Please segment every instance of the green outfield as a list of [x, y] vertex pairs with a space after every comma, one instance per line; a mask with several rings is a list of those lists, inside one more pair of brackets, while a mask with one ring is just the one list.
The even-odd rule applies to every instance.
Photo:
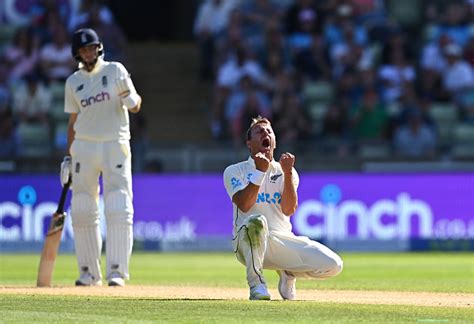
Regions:
[[[136, 253], [132, 256], [131, 269], [132, 278], [126, 288], [76, 288], [71, 286], [78, 275], [74, 255], [62, 255], [58, 257], [54, 279], [55, 288], [43, 289], [34, 288], [39, 256], [1, 254], [0, 259], [0, 322], [161, 322], [214, 323], [231, 322], [283, 322], [287, 323], [358, 322], [382, 323], [390, 322], [437, 323], [474, 322], [474, 259], [472, 254], [444, 253], [343, 254], [344, 270], [340, 276], [323, 281], [297, 280], [298, 293], [304, 300], [289, 302], [278, 300], [267, 302], [251, 302], [246, 300], [247, 296], [244, 267], [239, 264], [231, 253], [166, 253], [152, 254]], [[278, 277], [273, 271], [266, 271], [266, 277], [273, 296], [279, 299], [276, 289]], [[443, 303], [452, 298], [454, 303]]]

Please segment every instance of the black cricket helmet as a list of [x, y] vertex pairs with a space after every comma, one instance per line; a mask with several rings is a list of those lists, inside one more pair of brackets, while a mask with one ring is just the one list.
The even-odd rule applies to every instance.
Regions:
[[99, 38], [97, 34], [93, 29], [87, 28], [83, 28], [75, 31], [72, 37], [72, 55], [77, 61], [82, 62], [79, 53], [79, 49], [86, 46], [93, 45], [98, 45], [98, 56], [103, 55], [103, 45]]

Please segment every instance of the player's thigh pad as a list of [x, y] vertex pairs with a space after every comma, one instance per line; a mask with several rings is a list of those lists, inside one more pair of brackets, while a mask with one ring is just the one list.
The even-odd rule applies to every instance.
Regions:
[[264, 239], [268, 236], [268, 226], [266, 218], [264, 215], [253, 215], [248, 217], [242, 226], [240, 230], [246, 230], [246, 235], [249, 237], [245, 238], [245, 233], [241, 238], [245, 239], [249, 239], [251, 243], [255, 245], [260, 243]]
[[106, 155], [104, 163], [104, 174], [103, 172], [104, 187], [106, 191], [123, 190], [128, 190], [131, 198], [133, 198], [132, 187], [131, 158], [130, 145], [128, 142], [113, 142], [107, 143], [106, 150]]
[[78, 227], [83, 227], [94, 226], [99, 224], [99, 217], [98, 202], [96, 198], [86, 193], [81, 192], [77, 193], [74, 193], [71, 202], [71, 214], [72, 218], [73, 226]]
[[105, 205], [104, 209], [106, 218], [108, 224], [132, 224], [133, 220], [133, 208], [132, 199], [129, 194], [127, 190], [114, 190], [105, 194]]
[[266, 240], [269, 232], [266, 217], [262, 215], [253, 215], [248, 217], [241, 226], [238, 231], [236, 236], [233, 241], [234, 249], [240, 262], [245, 263], [243, 255], [247, 252], [246, 250], [252, 247], [259, 247], [266, 244]]

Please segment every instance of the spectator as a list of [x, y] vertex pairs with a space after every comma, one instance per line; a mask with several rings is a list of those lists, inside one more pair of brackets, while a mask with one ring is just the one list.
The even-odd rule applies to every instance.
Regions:
[[241, 111], [248, 96], [252, 94], [256, 96], [260, 106], [265, 107], [270, 107], [270, 101], [267, 95], [256, 86], [255, 82], [250, 74], [243, 74], [239, 81], [239, 85], [233, 89], [226, 104], [225, 111], [225, 117], [227, 124], [232, 124], [235, 119], [240, 115], [241, 115]]
[[340, 104], [342, 104], [345, 109], [350, 109], [350, 108], [359, 104], [363, 95], [363, 90], [359, 81], [359, 76], [355, 70], [351, 69], [347, 69], [342, 73], [341, 78], [337, 80], [335, 97], [338, 98]]
[[322, 129], [321, 133], [323, 140], [323, 144], [327, 151], [335, 151], [339, 156], [348, 154], [349, 136], [349, 129], [347, 113], [341, 104], [337, 102], [329, 104], [325, 115], [323, 119]]
[[255, 116], [271, 117], [271, 112], [269, 106], [264, 106], [264, 102], [260, 98], [258, 91], [251, 91], [246, 94], [242, 107], [238, 109], [239, 113], [235, 119], [232, 122], [230, 126], [232, 138], [232, 141], [237, 148], [242, 146], [244, 142], [242, 137], [241, 137], [248, 120]]
[[296, 144], [300, 141], [308, 141], [311, 137], [312, 126], [310, 121], [310, 117], [302, 105], [300, 97], [294, 92], [284, 95], [279, 106], [273, 106], [275, 132], [279, 133], [279, 142], [289, 149], [294, 149]]
[[400, 156], [409, 157], [431, 157], [434, 155], [436, 146], [436, 138], [434, 132], [427, 124], [423, 122], [422, 116], [419, 110], [413, 109], [410, 113], [408, 119], [408, 123], [399, 127], [396, 132], [394, 138], [394, 145], [396, 153]]
[[[243, 28], [244, 36], [248, 41], [249, 44], [252, 49], [256, 50], [264, 41], [266, 29], [270, 26], [278, 23], [283, 15], [284, 11], [277, 1], [269, 0], [255, 0], [253, 1], [246, 1], [239, 8], [242, 14], [243, 21]], [[281, 26], [277, 25], [277, 29]]]
[[225, 104], [230, 94], [236, 87], [239, 81], [244, 74], [248, 74], [255, 81], [257, 86], [266, 88], [271, 86], [270, 81], [265, 72], [257, 62], [251, 58], [246, 48], [241, 47], [237, 49], [236, 55], [229, 58], [220, 68], [218, 72], [217, 82], [214, 97], [212, 116], [212, 130], [214, 138], [222, 138], [225, 134], [223, 126], [223, 112]]
[[356, 139], [372, 141], [384, 140], [387, 136], [388, 120], [388, 115], [383, 104], [379, 98], [375, 89], [367, 89], [364, 94], [362, 103], [353, 107], [350, 114], [350, 118], [352, 133]]
[[474, 75], [472, 67], [467, 62], [462, 59], [462, 48], [457, 44], [453, 43], [446, 46], [445, 51], [447, 66], [443, 74], [443, 84], [448, 93], [451, 98], [457, 100], [456, 96], [460, 95], [474, 87]]
[[453, 2], [449, 2], [443, 12], [442, 19], [438, 23], [434, 25], [432, 31], [432, 35], [433, 39], [438, 39], [441, 35], [446, 34], [456, 43], [463, 47], [466, 45], [470, 37], [470, 28], [474, 26], [472, 21], [466, 21], [467, 15], [469, 12], [464, 4], [458, 3], [454, 1]]
[[305, 78], [313, 81], [324, 80], [329, 80], [331, 77], [330, 63], [326, 47], [322, 36], [318, 34], [313, 34], [310, 48], [304, 49], [296, 54], [294, 62], [295, 67], [300, 74]]
[[227, 27], [220, 33], [218, 35], [215, 40], [214, 52], [210, 54], [212, 54], [212, 80], [214, 80], [214, 77], [220, 66], [226, 62], [229, 58], [235, 56], [239, 48], [246, 46], [246, 41], [243, 35], [243, 31], [242, 16], [239, 10], [233, 9], [230, 14], [229, 22]]
[[317, 18], [316, 13], [312, 8], [308, 8], [300, 11], [298, 16], [299, 28], [295, 31], [289, 34], [288, 40], [289, 46], [291, 50], [293, 55], [295, 55], [300, 51], [311, 47], [312, 39], [313, 34], [316, 33], [317, 27]]
[[21, 83], [14, 95], [13, 110], [14, 113], [17, 117], [20, 123], [40, 123], [49, 125], [48, 116], [48, 110], [51, 104], [51, 94], [47, 88], [42, 83], [38, 75], [36, 74], [30, 74], [25, 78], [25, 82]]
[[392, 51], [389, 63], [381, 66], [378, 72], [380, 80], [383, 82], [383, 90], [382, 94], [384, 102], [389, 103], [396, 102], [403, 94], [403, 90], [407, 84], [410, 85], [414, 83], [416, 76], [415, 68], [408, 62], [402, 49], [400, 47], [393, 52]]
[[25, 27], [20, 27], [15, 34], [12, 43], [8, 45], [4, 50], [4, 57], [7, 63], [10, 68], [9, 73], [9, 83], [13, 85], [18, 84], [25, 76], [34, 72], [37, 67], [37, 65], [39, 58], [39, 39], [33, 33], [31, 28]]
[[109, 61], [119, 61], [126, 64], [126, 53], [127, 41], [125, 35], [119, 26], [113, 20], [108, 22], [102, 18], [101, 13], [103, 9], [98, 3], [96, 3], [90, 6], [87, 19], [83, 24], [80, 24], [78, 28], [91, 28], [95, 30], [101, 39], [105, 49], [105, 59]]
[[40, 0], [38, 3], [31, 6], [31, 24], [35, 34], [39, 37], [40, 44], [51, 43], [59, 26], [66, 26], [69, 22], [69, 9], [66, 3], [54, 0]]
[[413, 61], [414, 57], [413, 51], [410, 44], [407, 41], [405, 34], [399, 30], [393, 29], [387, 36], [384, 42], [381, 54], [381, 63], [384, 65], [390, 64], [393, 58], [391, 53], [400, 51], [406, 61], [411, 63]]
[[101, 0], [82, 0], [78, 11], [71, 14], [69, 21], [68, 30], [71, 31], [78, 29], [78, 27], [83, 25], [87, 23], [90, 19], [93, 11], [97, 11], [99, 12], [94, 14], [98, 15], [98, 19], [105, 24], [109, 24], [114, 22], [113, 12], [105, 5], [103, 4]]
[[[278, 66], [277, 70], [282, 69], [287, 70], [291, 68], [291, 55], [283, 34], [276, 24], [273, 24], [268, 27], [266, 31], [264, 40], [256, 50], [257, 56], [256, 56], [258, 61], [267, 72], [272, 75], [276, 75], [275, 71], [271, 71], [277, 66]], [[278, 64], [275, 64], [275, 60], [278, 60]]]
[[337, 79], [345, 70], [350, 69], [357, 70], [361, 68], [370, 68], [373, 64], [373, 56], [370, 50], [362, 44], [358, 44], [355, 39], [354, 27], [350, 22], [343, 25], [343, 36], [340, 42], [333, 44], [330, 48], [330, 56], [333, 68], [333, 76]]
[[436, 134], [437, 130], [437, 126], [430, 114], [431, 102], [430, 97], [417, 98], [416, 94], [414, 89], [407, 89], [405, 93], [400, 102], [398, 114], [395, 114], [392, 123], [391, 134], [394, 134], [397, 128], [401, 126], [409, 124], [409, 121], [413, 112], [419, 113], [421, 118], [422, 122], [427, 126]]
[[285, 33], [289, 35], [300, 32], [307, 32], [301, 28], [306, 27], [300, 23], [304, 17], [309, 18], [309, 14], [313, 14], [314, 23], [312, 26], [313, 30], [309, 32], [317, 32], [322, 30], [323, 21], [321, 19], [317, 19], [316, 14], [318, 14], [318, 9], [315, 0], [296, 0], [287, 10], [284, 19], [285, 29]]
[[363, 25], [354, 25], [354, 17], [353, 19], [354, 10], [353, 6], [349, 4], [342, 4], [337, 7], [336, 17], [332, 20], [327, 22], [324, 29], [324, 35], [329, 47], [344, 41], [344, 30], [347, 24], [353, 25], [354, 42], [359, 45], [366, 45], [368, 41], [367, 33]]
[[395, 23], [389, 19], [385, 11], [384, 2], [376, 0], [351, 0], [354, 11], [354, 20], [355, 24], [365, 26], [371, 42], [380, 42], [384, 41]]
[[200, 3], [194, 25], [194, 34], [199, 44], [200, 50], [200, 58], [201, 62], [200, 71], [200, 76], [202, 80], [211, 80], [213, 76], [214, 53], [215, 51], [216, 41], [220, 34], [224, 32], [229, 22], [229, 17], [231, 12], [236, 6], [236, 1], [232, 0], [207, 0]]
[[421, 74], [422, 90], [424, 95], [428, 95], [437, 100], [441, 100], [442, 98], [441, 94], [442, 90], [441, 77], [443, 72], [446, 68], [446, 61], [444, 52], [446, 46], [453, 42], [452, 41], [447, 34], [442, 34], [438, 39], [430, 42], [423, 47], [422, 51], [420, 64], [421, 66]]
[[51, 43], [47, 43], [40, 49], [40, 65], [42, 72], [46, 79], [50, 82], [58, 81], [59, 82], [65, 82], [66, 78], [73, 72], [76, 66], [76, 62], [71, 58], [71, 46], [68, 40], [69, 39], [65, 26], [59, 25], [55, 31], [53, 40]]

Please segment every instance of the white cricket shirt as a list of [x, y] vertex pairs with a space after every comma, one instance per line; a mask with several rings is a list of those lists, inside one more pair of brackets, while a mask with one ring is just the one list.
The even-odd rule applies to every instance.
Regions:
[[[106, 62], [99, 58], [98, 62], [92, 71], [88, 73], [85, 69], [80, 69], [73, 74], [66, 80], [65, 91], [65, 113], [78, 113], [74, 126], [75, 134], [75, 139], [95, 141], [129, 140], [130, 136], [128, 111], [121, 101], [115, 83], [118, 78], [128, 76], [128, 72], [122, 64], [117, 62]], [[137, 92], [130, 81], [129, 85], [132, 92]]]
[[[291, 231], [292, 227], [289, 217], [283, 214], [281, 207], [281, 196], [283, 192], [284, 184], [284, 175], [280, 163], [273, 160], [270, 164], [264, 178], [262, 185], [260, 186], [256, 202], [246, 214], [240, 210], [234, 202], [233, 205], [233, 214], [234, 236], [241, 225], [245, 218], [251, 215], [259, 214], [264, 215], [267, 219], [269, 230], [280, 231]], [[228, 194], [231, 200], [234, 194], [248, 186], [251, 174], [256, 170], [255, 163], [251, 156], [247, 161], [242, 162], [228, 166], [224, 172], [224, 183]], [[297, 190], [299, 183], [299, 177], [295, 169], [293, 169], [293, 182]]]

